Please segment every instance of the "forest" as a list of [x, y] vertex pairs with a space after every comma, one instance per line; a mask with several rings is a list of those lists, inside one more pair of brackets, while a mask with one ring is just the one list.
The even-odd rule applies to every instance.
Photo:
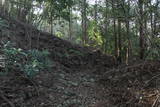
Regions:
[[159, 107], [160, 105], [160, 53], [160, 0], [0, 0], [0, 107]]

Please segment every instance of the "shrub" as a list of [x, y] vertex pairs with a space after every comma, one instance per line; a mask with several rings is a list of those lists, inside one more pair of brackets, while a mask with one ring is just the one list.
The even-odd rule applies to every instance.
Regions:
[[17, 71], [21, 71], [28, 76], [31, 77], [35, 76], [36, 74], [43, 70], [48, 70], [46, 71], [50, 70], [51, 66], [51, 62], [48, 57], [49, 56], [49, 52], [46, 50], [42, 51], [34, 50], [24, 51], [24, 50], [11, 47], [5, 47], [3, 51], [7, 59], [5, 63], [6, 63], [6, 67], [5, 68], [7, 72], [12, 71], [10, 70], [16, 69]]

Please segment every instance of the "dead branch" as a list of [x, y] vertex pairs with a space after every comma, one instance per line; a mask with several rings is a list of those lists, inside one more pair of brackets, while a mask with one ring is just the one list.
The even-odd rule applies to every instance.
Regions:
[[160, 74], [153, 76], [150, 80], [146, 81], [146, 85], [147, 84], [156, 78], [160, 76]]
[[0, 97], [10, 105], [10, 107], [15, 107], [15, 106], [9, 99], [5, 97], [2, 91], [0, 89]]
[[158, 95], [153, 104], [152, 103], [152, 107], [155, 107], [160, 96]]

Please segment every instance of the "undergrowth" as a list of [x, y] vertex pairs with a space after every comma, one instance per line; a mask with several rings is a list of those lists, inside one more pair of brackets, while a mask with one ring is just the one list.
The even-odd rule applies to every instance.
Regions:
[[41, 51], [37, 50], [24, 50], [19, 48], [15, 48], [7, 45], [3, 48], [3, 52], [6, 57], [5, 66], [5, 70], [6, 72], [10, 72], [14, 70], [19, 71], [23, 73], [27, 76], [29, 77], [33, 77], [41, 71], [50, 71], [51, 65], [52, 64], [50, 60], [49, 59], [49, 55], [50, 53], [46, 50]]

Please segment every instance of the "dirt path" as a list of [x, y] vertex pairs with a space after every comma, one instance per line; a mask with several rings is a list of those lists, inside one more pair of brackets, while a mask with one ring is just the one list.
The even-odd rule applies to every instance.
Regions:
[[[99, 77], [97, 76], [99, 75], [92, 74], [90, 70], [88, 69], [86, 69], [82, 71], [76, 71], [71, 73], [67, 73], [63, 71], [58, 71], [52, 72], [48, 74], [41, 76], [39, 74], [39, 77], [41, 81], [38, 81], [38, 84], [40, 84], [41, 88], [39, 88], [41, 92], [45, 94], [45, 96], [40, 96], [40, 97], [45, 100], [43, 102], [39, 102], [38, 106], [42, 105], [48, 107], [88, 107], [101, 100], [102, 100], [105, 91], [102, 89], [104, 89], [103, 86], [98, 85], [97, 81]], [[44, 77], [44, 79], [41, 78]], [[46, 97], [46, 99], [43, 98]], [[36, 102], [38, 102], [37, 100]], [[45, 78], [46, 77], [48, 78]]]
[[[160, 62], [149, 62], [145, 63], [141, 63], [133, 66], [134, 65], [111, 70], [101, 75], [94, 73], [102, 71], [95, 66], [91, 68], [84, 67], [85, 69], [80, 68], [74, 69], [69, 69], [64, 67], [60, 64], [55, 64], [50, 72], [46, 71], [41, 72], [37, 76], [30, 80], [21, 76], [16, 73], [12, 72], [5, 76], [0, 75], [0, 90], [3, 96], [4, 97], [0, 97], [0, 101], [1, 107], [10, 107], [8, 102], [12, 102], [16, 107], [114, 107], [118, 106], [129, 107], [151, 107], [152, 105], [156, 105], [153, 107], [159, 107], [159, 98], [160, 93], [159, 88], [159, 82]], [[103, 80], [98, 80], [101, 78]]]
[[[42, 72], [38, 75], [32, 80], [30, 81], [21, 77], [16, 74], [12, 74], [5, 76], [7, 77], [3, 76], [4, 77], [0, 79], [1, 80], [0, 84], [0, 88], [5, 96], [17, 107], [69, 107], [91, 107], [96, 103], [103, 100], [105, 91], [102, 85], [98, 85], [97, 81], [99, 77], [99, 76], [91, 72], [95, 69], [78, 69], [74, 71], [70, 72], [67, 71], [61, 66], [56, 65], [50, 72], [46, 71]], [[0, 101], [1, 107], [9, 107], [8, 103], [2, 99], [0, 97]]]

